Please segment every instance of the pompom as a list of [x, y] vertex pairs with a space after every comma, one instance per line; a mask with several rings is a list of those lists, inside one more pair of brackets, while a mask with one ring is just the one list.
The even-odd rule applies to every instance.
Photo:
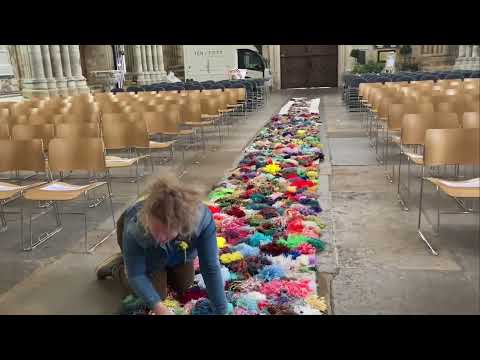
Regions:
[[279, 279], [285, 276], [285, 272], [283, 268], [279, 266], [275, 265], [270, 265], [266, 266], [261, 270], [257, 276], [261, 279], [265, 281], [271, 281], [275, 279]]
[[290, 250], [288, 247], [277, 242], [278, 243], [269, 243], [261, 246], [260, 248], [263, 253], [274, 256], [278, 256], [279, 255], [288, 253]]
[[224, 254], [220, 256], [220, 261], [224, 264], [228, 264], [237, 261], [241, 260], [243, 257], [241, 253], [237, 251], [237, 252], [230, 253]]
[[217, 245], [219, 249], [223, 248], [223, 247], [227, 246], [226, 241], [227, 240], [223, 237], [218, 237], [216, 238], [217, 242]]
[[272, 237], [267, 235], [262, 234], [262, 233], [257, 232], [251, 236], [250, 237], [248, 241], [251, 246], [254, 246], [258, 247], [262, 245], [267, 244], [272, 242]]
[[237, 251], [241, 253], [243, 257], [258, 256], [260, 252], [260, 250], [258, 247], [254, 247], [249, 245], [245, 243], [241, 243], [237, 245], [236, 245], [233, 247], [234, 251]]
[[308, 243], [305, 243], [301, 244], [297, 247], [294, 249], [296, 250], [302, 254], [306, 255], [315, 254], [316, 252], [316, 248], [312, 245]]

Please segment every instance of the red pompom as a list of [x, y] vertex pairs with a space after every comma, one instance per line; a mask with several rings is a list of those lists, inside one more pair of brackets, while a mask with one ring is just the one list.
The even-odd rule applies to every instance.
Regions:
[[215, 214], [220, 212], [221, 210], [220, 208], [215, 206], [211, 206], [209, 205], [208, 207], [212, 214]]

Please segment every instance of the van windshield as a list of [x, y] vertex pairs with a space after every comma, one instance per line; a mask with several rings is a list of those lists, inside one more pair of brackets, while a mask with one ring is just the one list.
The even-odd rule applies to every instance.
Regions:
[[251, 50], [245, 49], [238, 49], [238, 68], [259, 71], [263, 71], [265, 68], [265, 62], [263, 58], [258, 53]]

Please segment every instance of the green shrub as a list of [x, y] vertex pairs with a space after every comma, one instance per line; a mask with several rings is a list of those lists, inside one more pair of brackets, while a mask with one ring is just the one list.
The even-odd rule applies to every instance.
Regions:
[[383, 63], [378, 63], [371, 61], [370, 60], [367, 64], [361, 65], [355, 65], [352, 71], [352, 73], [358, 74], [369, 73], [379, 73], [383, 71], [385, 66]]

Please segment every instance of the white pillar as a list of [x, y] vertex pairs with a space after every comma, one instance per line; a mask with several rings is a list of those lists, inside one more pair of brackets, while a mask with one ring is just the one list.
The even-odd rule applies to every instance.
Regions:
[[470, 58], [472, 55], [472, 46], [470, 45], [466, 45], [466, 49], [465, 56], [466, 58]]
[[152, 57], [151, 46], [149, 45], [145, 45], [146, 53], [146, 57], [147, 69], [150, 81], [149, 83], [153, 83], [155, 81], [154, 79], [153, 66], [152, 61]]
[[148, 72], [147, 61], [146, 46], [144, 45], [140, 45], [141, 51], [142, 65], [144, 77], [144, 82], [145, 84], [149, 84], [150, 82], [150, 76]]
[[134, 45], [134, 53], [135, 69], [137, 81], [138, 86], [139, 85], [143, 85], [145, 84], [145, 80], [143, 67], [141, 45]]
[[62, 66], [61, 53], [60, 49], [60, 45], [50, 45], [49, 48], [53, 75], [56, 81], [56, 86], [58, 95], [68, 96], [67, 84], [67, 80], [64, 76]]
[[52, 67], [49, 49], [49, 45], [41, 45], [41, 51], [44, 71], [47, 82], [48, 91], [50, 96], [56, 96], [57, 94], [56, 81], [53, 75]]
[[76, 83], [77, 91], [80, 93], [88, 93], [89, 89], [86, 83], [86, 80], [82, 73], [81, 63], [80, 56], [79, 45], [68, 45], [69, 53], [72, 75]]
[[43, 64], [41, 46], [39, 45], [28, 45], [29, 56], [31, 61], [32, 67], [32, 77], [30, 80], [32, 91], [32, 96], [49, 96], [47, 81], [45, 77], [44, 69]]
[[77, 94], [77, 91], [76, 82], [72, 74], [70, 58], [69, 51], [69, 46], [67, 45], [60, 45], [61, 51], [61, 55], [63, 71], [65, 78], [66, 76], [67, 82], [68, 94], [71, 95]]
[[162, 45], [156, 45], [156, 48], [158, 60], [158, 66], [160, 77], [160, 81], [163, 81], [166, 75], [166, 72], [164, 67], [163, 50]]
[[157, 50], [156, 45], [151, 45], [152, 60], [153, 68], [154, 75], [153, 76], [156, 83], [160, 78], [158, 63], [158, 54]]

